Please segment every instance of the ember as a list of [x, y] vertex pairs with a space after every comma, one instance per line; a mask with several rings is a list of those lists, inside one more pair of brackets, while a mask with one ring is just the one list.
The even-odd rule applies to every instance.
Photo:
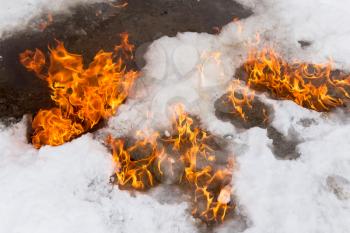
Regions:
[[[119, 106], [126, 99], [133, 84], [138, 74], [134, 71], [127, 71], [123, 59], [128, 59], [129, 55], [125, 58], [123, 54], [119, 52], [115, 63], [113, 53], [101, 51], [96, 55], [92, 63], [85, 69], [83, 66], [83, 58], [79, 55], [69, 53], [61, 42], [58, 42], [57, 47], [50, 50], [50, 62], [47, 68], [44, 53], [37, 49], [35, 52], [27, 50], [20, 55], [20, 62], [29, 70], [35, 72], [38, 77], [47, 81], [52, 93], [51, 99], [59, 106], [50, 110], [42, 110], [35, 116], [32, 126], [34, 130], [34, 134], [32, 138], [33, 145], [38, 149], [43, 145], [49, 145], [56, 146], [71, 140], [85, 132], [91, 129], [103, 119], [107, 118], [114, 114]], [[126, 50], [125, 54], [130, 54], [132, 47], [128, 42], [128, 37], [124, 34], [122, 36], [123, 41], [118, 50]]]
[[[231, 196], [232, 187], [230, 186], [232, 177], [233, 162], [229, 156], [220, 154], [219, 147], [215, 142], [214, 136], [198, 127], [198, 121], [184, 112], [183, 107], [177, 106], [174, 118], [172, 135], [160, 137], [157, 133], [143, 140], [137, 141], [127, 148], [124, 140], [108, 138], [109, 143], [112, 147], [114, 160], [116, 163], [116, 176], [118, 185], [122, 188], [127, 185], [138, 190], [144, 190], [152, 187], [163, 180], [172, 180], [172, 183], [181, 185], [187, 189], [192, 190], [193, 202], [193, 207], [192, 212], [193, 216], [209, 224], [225, 221], [228, 211], [233, 210], [234, 206]], [[136, 159], [132, 152], [141, 149], [141, 153], [146, 155]]]

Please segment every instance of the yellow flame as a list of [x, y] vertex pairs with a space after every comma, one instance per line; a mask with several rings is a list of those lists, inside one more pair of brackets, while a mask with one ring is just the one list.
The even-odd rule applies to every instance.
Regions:
[[[112, 146], [113, 153], [113, 157], [117, 167], [116, 171], [117, 181], [120, 187], [124, 187], [128, 185], [136, 189], [141, 190], [154, 186], [154, 171], [163, 177], [162, 164], [166, 159], [172, 163], [182, 163], [185, 167], [181, 178], [178, 183], [190, 187], [193, 191], [193, 207], [192, 214], [207, 222], [215, 222], [224, 221], [228, 210], [233, 210], [231, 202], [224, 201], [226, 196], [231, 194], [231, 188], [224, 183], [225, 179], [230, 182], [232, 175], [233, 164], [229, 159], [226, 167], [218, 169], [215, 168], [216, 155], [206, 142], [209, 137], [209, 133], [194, 125], [194, 119], [185, 112], [183, 105], [176, 105], [173, 121], [174, 130], [173, 134], [161, 140], [156, 132], [156, 137], [146, 138], [138, 141], [128, 148], [125, 148], [125, 142], [120, 139], [113, 140], [109, 137], [109, 142]], [[131, 154], [133, 150], [138, 150], [143, 148], [145, 144], [152, 145], [152, 149], [150, 153], [141, 159], [132, 159]], [[164, 144], [171, 146], [179, 157], [169, 157], [164, 151]], [[204, 161], [205, 164], [198, 165], [199, 160]], [[210, 188], [215, 185], [219, 187], [215, 189]]]
[[[114, 114], [119, 106], [126, 99], [133, 84], [138, 74], [134, 71], [126, 71], [122, 55], [118, 57], [117, 62], [114, 62], [112, 53], [101, 51], [97, 53], [92, 63], [85, 69], [83, 65], [83, 59], [80, 55], [69, 53], [61, 42], [58, 42], [57, 47], [50, 50], [50, 62], [46, 72], [45, 65], [46, 63], [44, 54], [38, 49], [34, 52], [28, 50], [20, 55], [20, 60], [27, 69], [35, 72], [37, 76], [47, 81], [49, 87], [52, 93], [51, 97], [58, 107], [50, 110], [42, 110], [36, 115], [32, 125], [34, 130], [32, 142], [35, 147], [39, 148], [43, 145], [51, 145], [56, 146], [71, 140], [92, 128], [103, 119], [107, 118]], [[122, 36], [123, 41], [119, 49], [125, 48], [125, 53], [129, 55], [133, 46], [129, 45], [124, 33]]]

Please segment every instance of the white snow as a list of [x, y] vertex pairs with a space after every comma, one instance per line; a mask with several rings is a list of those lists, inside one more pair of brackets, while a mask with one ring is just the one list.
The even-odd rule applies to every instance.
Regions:
[[[350, 61], [350, 49], [347, 45], [350, 38], [349, 25], [350, 16], [348, 11], [350, 4], [349, 0], [292, 0], [237, 0], [243, 4], [252, 7], [255, 15], [245, 20], [243, 27], [248, 30], [258, 31], [271, 40], [278, 47], [283, 47], [282, 50], [292, 58], [300, 58], [312, 61], [321, 62], [332, 59], [338, 67], [349, 69]], [[313, 42], [311, 46], [303, 51], [297, 42], [301, 40]]]
[[[348, 152], [350, 148], [350, 124], [347, 113], [339, 111], [329, 114], [323, 114], [304, 109], [292, 102], [271, 100], [266, 96], [261, 98], [274, 108], [273, 126], [286, 136], [291, 132], [302, 142], [296, 147], [301, 157], [294, 161], [279, 160], [272, 153], [270, 140], [265, 129], [253, 128], [242, 132], [229, 123], [220, 121], [215, 117], [213, 103], [227, 88], [236, 68], [244, 61], [248, 47], [253, 43], [257, 31], [261, 36], [261, 44], [273, 43], [277, 50], [290, 59], [296, 58], [311, 61], [325, 62], [330, 56], [338, 68], [350, 69], [350, 51], [347, 42], [350, 38], [349, 13], [350, 2], [346, 0], [240, 0], [244, 4], [254, 7], [255, 15], [240, 22], [227, 25], [219, 36], [195, 33], [182, 33], [173, 38], [165, 37], [153, 42], [146, 56], [147, 64], [143, 71], [134, 94], [119, 110], [118, 115], [110, 119], [109, 126], [95, 135], [89, 134], [59, 147], [44, 147], [37, 151], [26, 142], [24, 122], [1, 130], [0, 137], [0, 233], [43, 232], [196, 232], [195, 226], [185, 203], [162, 204], [151, 195], [135, 193], [135, 197], [108, 184], [109, 178], [114, 168], [109, 153], [101, 143], [106, 133], [112, 133], [117, 136], [127, 134], [134, 130], [168, 129], [171, 112], [170, 105], [180, 102], [184, 103], [187, 111], [201, 116], [203, 126], [220, 135], [232, 135], [232, 144], [237, 160], [237, 166], [232, 183], [239, 206], [239, 210], [247, 219], [247, 227], [238, 226], [231, 222], [215, 230], [219, 232], [234, 232], [240, 229], [247, 233], [321, 233], [328, 232], [337, 233], [348, 232], [350, 228], [350, 156]], [[28, 14], [32, 15], [37, 6], [47, 5], [48, 1], [36, 1], [36, 5], [28, 7], [29, 0], [7, 2], [0, 12], [1, 19], [0, 31], [7, 27], [21, 24]], [[298, 43], [298, 39], [312, 41], [312, 46], [302, 49]], [[15, 10], [7, 11], [8, 7]]]
[[175, 204], [161, 204], [150, 196], [140, 195], [133, 197], [127, 192], [118, 191], [109, 184], [109, 177], [114, 172], [110, 154], [103, 145], [93, 139], [93, 135], [86, 135], [72, 142], [59, 147], [45, 147], [37, 151], [26, 143], [25, 135], [26, 125], [22, 122], [10, 128], [0, 132], [0, 158], [0, 182], [1, 186], [0, 197], [0, 233], [17, 233], [32, 232], [41, 233], [53, 232], [57, 233], [78, 232], [90, 233], [102, 232], [146, 232], [150, 233], [159, 232], [195, 232], [191, 219], [186, 210], [187, 206], [183, 203]]
[[[350, 158], [348, 153], [350, 140], [346, 135], [350, 128], [350, 124], [335, 123], [336, 118], [322, 119], [318, 117], [314, 117], [305, 109], [303, 114], [292, 114], [304, 110], [293, 104], [285, 102], [279, 106], [277, 111], [289, 112], [293, 118], [289, 123], [289, 128], [297, 132], [304, 141], [297, 147], [302, 156], [297, 161], [289, 161], [277, 160], [272, 153], [269, 145], [273, 142], [266, 136], [266, 130], [256, 128], [251, 129], [239, 136], [238, 140], [246, 143], [246, 148], [241, 149], [238, 157], [239, 169], [235, 176], [235, 185], [239, 202], [252, 221], [251, 227], [245, 232], [345, 232], [349, 230], [350, 204], [350, 198], [339, 199], [327, 184], [327, 178], [335, 176], [339, 176], [348, 180], [350, 176]], [[311, 126], [306, 127], [300, 126], [300, 121], [304, 115], [315, 121]], [[278, 125], [281, 118], [275, 117], [275, 124]], [[339, 183], [345, 192], [349, 187]], [[288, 115], [283, 120], [290, 119]]]
[[80, 3], [87, 3], [100, 2], [104, 0], [56, 0], [52, 1], [42, 0], [16, 0], [12, 1], [6, 0], [0, 0], [0, 18], [1, 16], [0, 25], [0, 36], [2, 36], [4, 32], [8, 32], [26, 27], [26, 24], [35, 17], [41, 14], [55, 13], [60, 12], [68, 12], [69, 8], [74, 6]]

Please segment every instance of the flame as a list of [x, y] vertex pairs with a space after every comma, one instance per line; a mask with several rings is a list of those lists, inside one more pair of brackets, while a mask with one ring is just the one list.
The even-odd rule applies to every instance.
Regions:
[[253, 101], [255, 97], [255, 93], [251, 91], [247, 88], [243, 86], [242, 87], [242, 82], [239, 80], [234, 80], [229, 87], [228, 93], [228, 97], [229, 103], [233, 106], [234, 112], [238, 114], [243, 120], [248, 120], [246, 114], [244, 110], [245, 107], [248, 107], [250, 110], [253, 106]]
[[46, 19], [42, 19], [40, 23], [38, 25], [38, 29], [41, 31], [43, 31], [49, 26], [53, 23], [53, 16], [50, 12], [48, 13], [47, 14]]
[[119, 8], [124, 8], [128, 6], [128, 2], [126, 1], [122, 3], [115, 3], [111, 2], [110, 4], [112, 7]]
[[134, 58], [134, 54], [133, 54], [135, 47], [133, 44], [130, 44], [129, 39], [129, 34], [125, 32], [120, 34], [121, 40], [121, 44], [114, 47], [114, 51], [117, 53], [121, 53], [125, 56], [123, 57], [130, 59], [128, 60], [133, 60]]
[[349, 98], [349, 93], [347, 89], [350, 87], [350, 76], [342, 75], [334, 75], [332, 72], [332, 66], [331, 62], [324, 64], [310, 64], [302, 62], [296, 62], [291, 64], [281, 58], [273, 49], [266, 48], [259, 52], [254, 49], [251, 50], [247, 61], [244, 65], [245, 70], [248, 75], [247, 82], [248, 86], [258, 90], [268, 90], [275, 98], [292, 100], [299, 105], [317, 111], [330, 111], [333, 107], [343, 106], [345, 99]]
[[50, 142], [50, 145], [60, 145], [68, 141], [73, 137], [75, 137], [82, 133], [84, 130], [81, 124], [74, 122], [68, 118], [64, 118], [61, 109], [57, 108], [54, 108], [50, 110], [42, 110], [37, 114], [32, 123], [33, 128], [37, 134], [32, 138], [33, 145], [41, 145], [42, 142]]
[[232, 166], [231, 161], [227, 160], [227, 166], [219, 169], [215, 169], [216, 156], [213, 149], [207, 143], [211, 136], [209, 133], [195, 126], [194, 119], [185, 112], [182, 105], [175, 106], [175, 114], [173, 119], [174, 123], [174, 136], [171, 136], [167, 141], [171, 143], [174, 149], [180, 152], [180, 160], [184, 162], [185, 165], [184, 180], [181, 181], [190, 185], [194, 190], [194, 207], [192, 211], [193, 215], [200, 218], [206, 222], [215, 222], [224, 220], [228, 209], [232, 209], [229, 203], [223, 203], [218, 198], [221, 192], [225, 187], [225, 182], [230, 182], [232, 175]]
[[35, 52], [28, 50], [20, 54], [20, 60], [21, 64], [27, 68], [29, 70], [33, 71], [37, 74], [40, 74], [46, 62], [45, 56], [43, 52], [41, 50], [37, 49], [36, 48]]
[[[159, 135], [155, 134], [151, 137], [138, 141], [133, 145], [127, 148], [126, 149], [126, 145], [125, 140], [119, 139], [113, 140], [110, 136], [108, 139], [108, 143], [112, 146], [113, 154], [113, 158], [116, 165], [116, 175], [118, 183], [121, 187], [127, 187], [128, 185], [138, 190], [143, 190], [147, 188], [155, 185], [155, 181], [154, 176], [152, 170], [152, 166], [156, 162], [157, 158], [161, 158], [164, 154], [164, 151], [158, 149], [156, 140]], [[144, 151], [147, 146], [151, 148], [142, 159], [133, 159], [132, 153], [140, 149]], [[157, 161], [160, 163], [161, 159]]]
[[[32, 139], [33, 144], [37, 149], [44, 145], [49, 145], [56, 146], [71, 140], [85, 132], [91, 129], [103, 119], [112, 116], [127, 97], [137, 75], [136, 71], [126, 71], [122, 56], [118, 57], [117, 62], [113, 62], [113, 53], [101, 51], [97, 53], [92, 63], [85, 69], [83, 65], [83, 59], [80, 55], [69, 53], [61, 42], [58, 42], [56, 48], [50, 50], [50, 65], [45, 69], [45, 55], [37, 48], [35, 52], [27, 50], [20, 55], [20, 62], [29, 70], [35, 72], [37, 76], [47, 81], [49, 87], [52, 93], [51, 97], [58, 107], [50, 110], [40, 110], [33, 121], [32, 125], [34, 132]], [[126, 48], [129, 54], [131, 45]]]
[[[232, 203], [230, 198], [231, 194], [231, 188], [230, 184], [231, 180], [233, 167], [232, 161], [228, 160], [226, 166], [217, 168], [215, 151], [207, 143], [211, 137], [209, 133], [201, 129], [195, 125], [195, 119], [189, 116], [184, 110], [183, 105], [178, 105], [175, 109], [173, 124], [174, 129], [172, 135], [159, 138], [158, 132], [151, 139], [147, 138], [137, 141], [131, 146], [127, 147], [125, 141], [121, 139], [108, 139], [109, 143], [112, 147], [114, 160], [116, 164], [116, 175], [119, 186], [124, 187], [128, 185], [137, 190], [144, 190], [152, 187], [156, 184], [155, 179], [155, 172], [163, 176], [162, 166], [167, 160], [171, 164], [179, 163], [184, 164], [184, 169], [177, 183], [192, 189], [193, 201], [192, 215], [208, 223], [224, 221], [228, 211], [233, 209]], [[132, 152], [136, 150], [147, 151], [147, 155], [137, 159], [133, 159]], [[168, 145], [173, 149], [169, 151], [164, 150]], [[145, 144], [152, 148], [151, 150], [145, 150]], [[170, 174], [175, 175], [174, 170]]]

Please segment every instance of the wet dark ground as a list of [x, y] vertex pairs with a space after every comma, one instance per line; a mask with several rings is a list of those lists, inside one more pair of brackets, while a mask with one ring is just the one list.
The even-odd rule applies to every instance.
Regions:
[[53, 22], [43, 30], [39, 30], [38, 22], [46, 19], [46, 15], [33, 20], [28, 29], [14, 33], [8, 36], [0, 41], [0, 120], [11, 118], [19, 119], [25, 114], [35, 114], [40, 108], [49, 108], [53, 105], [46, 83], [25, 70], [19, 62], [18, 55], [25, 50], [37, 48], [47, 51], [48, 45], [55, 45], [55, 39], [62, 40], [71, 52], [82, 54], [87, 64], [100, 49], [111, 51], [119, 41], [119, 33], [128, 32], [131, 38], [131, 42], [138, 46], [145, 44], [163, 36], [174, 36], [179, 32], [186, 32], [184, 31], [215, 33], [218, 28], [228, 23], [234, 18], [245, 18], [250, 16], [252, 12], [231, 0], [128, 0], [129, 5], [124, 8], [118, 8], [106, 3], [76, 6], [69, 14], [59, 15], [53, 15]]
[[273, 112], [272, 108], [265, 104], [258, 98], [254, 98], [251, 104], [251, 108], [247, 105], [243, 106], [243, 110], [245, 114], [245, 119], [242, 118], [233, 107], [231, 102], [228, 99], [228, 93], [221, 97], [215, 102], [216, 116], [218, 119], [232, 123], [236, 128], [241, 129], [248, 129], [254, 127], [258, 127], [263, 128], [267, 130], [267, 135], [272, 141], [272, 145], [271, 149], [274, 154], [278, 159], [287, 160], [291, 160], [298, 159], [300, 155], [297, 150], [297, 147], [300, 142], [297, 135], [290, 131], [288, 137], [285, 136], [270, 124], [273, 117]]

